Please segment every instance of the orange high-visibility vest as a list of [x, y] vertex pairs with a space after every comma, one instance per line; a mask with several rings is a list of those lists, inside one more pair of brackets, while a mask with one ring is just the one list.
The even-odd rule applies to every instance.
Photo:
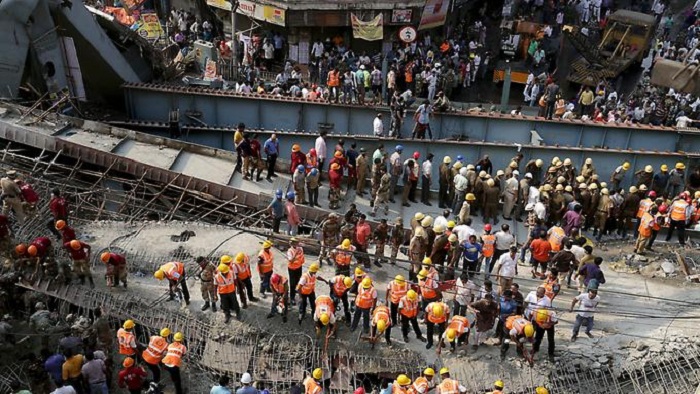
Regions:
[[443, 380], [437, 388], [438, 394], [459, 394], [459, 384], [456, 380], [449, 378]]
[[488, 258], [493, 256], [495, 249], [495, 236], [490, 234], [486, 235], [483, 235], [482, 238], [483, 244], [482, 249], [482, 253], [484, 257]]
[[[427, 305], [426, 310], [428, 314], [427, 320], [435, 324], [440, 324], [446, 322], [449, 312], [449, 307], [445, 303], [441, 302], [433, 302]], [[433, 305], [443, 305], [443, 315], [440, 317], [438, 317], [433, 314]]]
[[388, 307], [384, 305], [380, 305], [375, 308], [372, 314], [372, 325], [376, 325], [382, 319], [385, 323], [388, 328], [391, 324], [390, 315], [390, 311]]
[[522, 316], [518, 315], [514, 316], [509, 316], [506, 320], [505, 325], [508, 330], [516, 329], [518, 335], [522, 334], [525, 326], [530, 322]]
[[[184, 274], [184, 264], [181, 262], [170, 262], [165, 264], [161, 267], [166, 277], [170, 280], [178, 280], [182, 278]], [[177, 279], [174, 275], [176, 273], [180, 276]]]
[[449, 329], [453, 329], [457, 332], [457, 336], [462, 335], [465, 331], [470, 325], [470, 323], [466, 317], [458, 315], [455, 315], [451, 320], [447, 328]]
[[693, 210], [692, 211], [691, 222], [694, 223], [698, 223], [699, 220], [700, 222], [700, 206], [695, 206]]
[[218, 294], [227, 294], [235, 292], [236, 286], [235, 284], [236, 278], [230, 270], [227, 274], [223, 274], [219, 272], [215, 275], [214, 280], [217, 286], [217, 290]]
[[652, 233], [652, 229], [654, 222], [654, 218], [649, 212], [644, 212], [640, 220], [640, 224], [638, 229], [639, 233], [642, 237], [651, 237]]
[[294, 258], [289, 262], [288, 263], [288, 269], [292, 270], [296, 270], [301, 268], [305, 262], [305, 257], [304, 252], [302, 247], [299, 246], [295, 248], [293, 247], [289, 249], [295, 250], [294, 251]]
[[265, 274], [273, 270], [273, 255], [271, 250], [267, 249], [264, 249], [259, 252], [258, 272], [261, 274]]
[[160, 363], [161, 359], [163, 358], [168, 347], [167, 339], [157, 335], [153, 335], [155, 336], [151, 336], [147, 349], [142, 352], [142, 358], [148, 363], [152, 365], [156, 365]]
[[419, 376], [421, 377], [416, 378], [412, 386], [411, 391], [412, 393], [419, 394], [426, 394], [430, 386], [430, 384], [427, 379], [423, 376]]
[[564, 238], [565, 238], [565, 234], [564, 230], [560, 227], [551, 227], [551, 233], [548, 240], [550, 244], [553, 251], [557, 252], [561, 250], [562, 243]]
[[312, 156], [307, 154], [307, 164], [306, 173], [308, 174], [311, 170], [312, 168], [316, 168], [318, 163], [318, 160], [316, 156]]
[[117, 333], [117, 337], [119, 346], [119, 354], [130, 356], [136, 355], [136, 348], [131, 346], [135, 343], [135, 337], [134, 333], [126, 330], [122, 328], [120, 328]]
[[390, 295], [390, 302], [394, 304], [398, 304], [402, 297], [406, 295], [409, 289], [409, 285], [408, 282], [404, 281], [400, 284], [394, 280], [388, 284], [388, 288]]
[[545, 288], [545, 296], [552, 300], [556, 295], [554, 290], [554, 286], [559, 284], [557, 279], [556, 278], [552, 280], [548, 278], [544, 281], [544, 282], [542, 286]]
[[305, 394], [319, 394], [323, 391], [321, 387], [316, 380], [311, 377], [307, 377], [303, 382], [303, 383], [305, 390]]
[[419, 300], [413, 301], [409, 300], [407, 296], [401, 298], [402, 307], [399, 311], [400, 314], [408, 318], [413, 318], [417, 316], [419, 304]]
[[333, 315], [335, 311], [335, 306], [332, 300], [329, 296], [323, 295], [316, 298], [315, 305], [315, 315], [319, 317], [324, 313], [331, 315]]
[[303, 274], [300, 282], [304, 283], [299, 283], [298, 287], [299, 289], [299, 293], [303, 295], [309, 295], [315, 291], [316, 276], [307, 272]]
[[339, 76], [339, 72], [331, 71], [328, 75], [328, 86], [331, 87], [336, 87], [340, 86]]
[[249, 257], [246, 255], [243, 260], [243, 261], [239, 263], [237, 262], [235, 263], [238, 268], [238, 279], [240, 280], [244, 280], [249, 278], [252, 276], [249, 261]]
[[336, 275], [332, 280], [332, 288], [335, 295], [340, 298], [347, 291], [348, 287], [345, 286], [344, 280], [344, 276], [342, 275]]
[[180, 367], [182, 362], [182, 358], [187, 350], [185, 346], [179, 342], [173, 342], [168, 346], [166, 356], [163, 358], [162, 363], [167, 366]]
[[419, 284], [421, 292], [422, 297], [425, 299], [432, 299], [437, 297], [437, 292], [432, 286], [434, 282], [432, 278], [427, 277], [419, 281]]
[[391, 394], [408, 394], [409, 392], [409, 388], [405, 389], [395, 381], [394, 381], [392, 385], [392, 389]]
[[371, 308], [374, 304], [374, 300], [376, 299], [376, 292], [373, 286], [368, 289], [363, 288], [361, 285], [358, 289], [358, 293], [356, 299], [356, 305], [358, 308], [367, 309]]
[[352, 245], [348, 250], [344, 249], [340, 246], [335, 248], [335, 261], [338, 266], [345, 266], [350, 265], [352, 258]]
[[687, 219], [686, 214], [686, 209], [688, 205], [685, 200], [677, 200], [672, 203], [671, 207], [671, 212], [670, 216], [671, 220], [678, 221], [684, 221]]
[[653, 203], [651, 199], [647, 198], [648, 199], [641, 200], [639, 204], [638, 210], [636, 214], [636, 218], [641, 218], [644, 213], [649, 211]]
[[286, 285], [288, 281], [286, 277], [280, 275], [280, 280], [278, 284], [273, 284], [275, 283], [270, 282], [271, 287], [274, 292], [278, 294], [283, 294], [286, 292], [285, 285]]

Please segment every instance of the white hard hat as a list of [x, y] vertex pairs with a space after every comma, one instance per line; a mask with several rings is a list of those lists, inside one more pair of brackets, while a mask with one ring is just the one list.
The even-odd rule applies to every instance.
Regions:
[[530, 178], [530, 179], [532, 178], [532, 174], [528, 172], [528, 173], [525, 174], [525, 178]]
[[517, 170], [513, 170], [512, 173], [512, 175], [517, 176], [519, 176], [519, 171]]
[[241, 383], [244, 384], [249, 384], [252, 382], [252, 378], [251, 375], [247, 372], [243, 374], [241, 378]]

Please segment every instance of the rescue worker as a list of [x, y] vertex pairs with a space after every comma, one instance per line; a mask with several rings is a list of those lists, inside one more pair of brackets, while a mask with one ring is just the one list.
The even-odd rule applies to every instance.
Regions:
[[231, 316], [231, 311], [234, 311], [238, 320], [241, 320], [241, 313], [238, 301], [236, 297], [236, 292], [237, 272], [235, 272], [235, 265], [229, 265], [222, 263], [218, 266], [216, 275], [214, 277], [214, 281], [217, 287], [217, 291], [220, 299], [221, 299], [221, 308], [224, 313], [225, 317], [224, 323], [229, 323]]
[[363, 320], [363, 333], [369, 333], [370, 329], [370, 322], [371, 318], [370, 313], [372, 309], [376, 306], [377, 300], [377, 292], [372, 283], [371, 277], [363, 278], [360, 286], [358, 287], [357, 294], [355, 301], [355, 310], [351, 326], [351, 331], [355, 331], [361, 319]]
[[[439, 290], [439, 284], [437, 279], [435, 275], [430, 275], [430, 271], [424, 268], [418, 273], [417, 278], [422, 300], [422, 307], [425, 308], [429, 303], [440, 300], [442, 298], [442, 294]], [[423, 260], [425, 262], [429, 257]]]
[[340, 306], [339, 303], [342, 302], [342, 303], [346, 325], [350, 325], [351, 319], [351, 313], [348, 300], [348, 294], [353, 284], [353, 281], [351, 277], [343, 275], [336, 275], [329, 281], [328, 281], [318, 276], [318, 280], [322, 281], [329, 285], [330, 289], [330, 296], [334, 303], [335, 309], [337, 312]]
[[446, 323], [449, 317], [450, 313], [448, 305], [441, 301], [435, 301], [427, 305], [424, 310], [427, 315], [426, 319], [427, 329], [427, 342], [426, 349], [429, 349], [433, 346], [434, 334], [436, 330], [438, 337], [441, 337], [445, 330]]
[[198, 256], [196, 261], [200, 268], [199, 278], [201, 282], [200, 289], [204, 303], [205, 304], [201, 307], [201, 311], [205, 311], [211, 307], [213, 312], [217, 312], [217, 306], [216, 304], [218, 300], [216, 284], [214, 282], [214, 277], [216, 273], [216, 266], [210, 262], [203, 256]]
[[271, 248], [274, 244], [269, 240], [262, 241], [262, 248], [258, 254], [258, 258], [257, 271], [261, 278], [260, 291], [261, 297], [266, 298], [266, 292], [272, 292], [270, 285], [270, 279], [273, 274], [274, 262], [274, 257]]
[[548, 356], [550, 362], [554, 362], [555, 336], [554, 327], [558, 322], [556, 314], [552, 309], [540, 308], [534, 314], [534, 318], [535, 338], [533, 346], [533, 355], [538, 352], [544, 336], [545, 332], [547, 333], [548, 345]]
[[513, 212], [516, 207], [518, 200], [518, 194], [520, 183], [518, 180], [519, 172], [515, 170], [511, 172], [511, 177], [507, 179], [503, 185], [501, 194], [503, 198], [503, 218], [506, 220], [511, 220]]
[[335, 310], [335, 306], [331, 298], [325, 295], [321, 295], [316, 299], [313, 317], [315, 324], [315, 332], [317, 337], [319, 337], [321, 332], [322, 327], [328, 326], [328, 330], [325, 337], [329, 338], [334, 335], [337, 329]]
[[319, 189], [320, 183], [320, 171], [316, 168], [312, 168], [307, 174], [305, 179], [306, 187], [309, 197], [309, 206], [313, 208], [314, 207], [320, 207], [318, 200]]
[[182, 294], [186, 305], [189, 305], [190, 301], [189, 291], [188, 291], [184, 266], [183, 262], [168, 262], [160, 267], [154, 274], [154, 277], [159, 280], [168, 279], [169, 283], [169, 300], [175, 300], [175, 290], [181, 285]]
[[253, 295], [252, 279], [252, 275], [248, 256], [244, 252], [240, 252], [235, 256], [234, 263], [237, 267], [238, 290], [243, 309], [247, 309], [247, 301], [256, 302], [260, 300]]
[[166, 354], [162, 361], [162, 362], [169, 374], [175, 388], [175, 394], [184, 394], [182, 386], [181, 374], [180, 370], [182, 365], [182, 358], [187, 352], [187, 347], [181, 343], [184, 341], [184, 335], [180, 332], [176, 332], [173, 337], [174, 342], [169, 345], [168, 346]]
[[89, 280], [91, 288], [95, 287], [93, 278], [90, 269], [90, 261], [91, 246], [76, 239], [71, 241], [64, 244], [64, 247], [69, 253], [73, 262], [73, 270], [77, 275], [80, 280], [81, 284], [85, 284], [86, 276]]
[[347, 238], [342, 241], [342, 243], [336, 246], [331, 253], [331, 257], [335, 262], [336, 267], [335, 270], [336, 275], [343, 275], [350, 276], [350, 267], [352, 260], [356, 247], [352, 245], [350, 239]]
[[296, 287], [296, 289], [301, 299], [299, 307], [299, 317], [298, 321], [300, 326], [306, 314], [306, 307], [308, 303], [312, 314], [316, 308], [315, 304], [316, 296], [315, 291], [316, 279], [316, 275], [320, 268], [318, 263], [312, 263], [307, 272], [303, 274], [299, 282]]
[[654, 230], [658, 231], [659, 227], [655, 217], [658, 213], [658, 209], [656, 206], [652, 206], [648, 212], [644, 212], [639, 221], [638, 231], [638, 236], [635, 247], [635, 252], [641, 255], [645, 255], [645, 250]]
[[305, 262], [305, 256], [303, 248], [299, 244], [298, 238], [290, 238], [290, 246], [286, 253], [287, 265], [289, 278], [290, 298], [291, 305], [296, 305], [295, 295], [296, 295], [298, 285], [303, 273], [303, 266]]
[[511, 342], [515, 343], [517, 348], [517, 354], [523, 356], [532, 366], [533, 358], [533, 354], [525, 349], [525, 343], [532, 343], [534, 339], [535, 331], [533, 324], [521, 315], [515, 315], [507, 318], [505, 324], [510, 339], [506, 339], [501, 346], [501, 360], [504, 361]]
[[[496, 380], [498, 381], [494, 382], [494, 389], [490, 392], [487, 394], [503, 394], [504, 384], [504, 382], [500, 380]], [[536, 393], [539, 394], [539, 393], [540, 392]]]
[[382, 263], [386, 263], [385, 256], [385, 249], [387, 241], [389, 241], [389, 227], [386, 219], [381, 219], [379, 224], [375, 228], [373, 234], [373, 238], [375, 245], [375, 257], [374, 264], [377, 266], [381, 266]]
[[289, 300], [289, 286], [287, 278], [281, 275], [274, 273], [270, 279], [270, 290], [273, 295], [270, 312], [267, 316], [267, 318], [273, 318], [277, 312], [282, 315], [283, 323], [287, 323], [287, 315]]
[[647, 188], [651, 188], [652, 180], [654, 175], [653, 171], [653, 167], [650, 165], [646, 165], [643, 169], [636, 172], [633, 174], [637, 177], [636, 184], [637, 188], [640, 188], [643, 184]]
[[411, 390], [412, 386], [411, 385], [411, 380], [408, 376], [404, 374], [399, 374], [392, 384], [391, 394], [408, 394]]
[[436, 235], [432, 248], [430, 255], [431, 260], [440, 272], [443, 272], [446, 258], [449, 251], [448, 233], [447, 235], [446, 232], [445, 225], [439, 224], [434, 225], [432, 230]]
[[426, 342], [426, 339], [422, 335], [418, 321], [418, 314], [420, 307], [420, 303], [418, 299], [418, 293], [413, 290], [409, 290], [399, 301], [398, 308], [398, 313], [400, 314], [401, 322], [401, 326], [404, 342], [408, 343], [409, 341], [408, 337], [409, 327], [409, 323], [411, 324], [418, 340], [422, 342]]
[[525, 167], [524, 172], [531, 174], [532, 181], [531, 185], [536, 187], [540, 186], [542, 178], [542, 167], [544, 163], [541, 159], [533, 159], [528, 162]]
[[129, 390], [130, 394], [138, 394], [142, 393], [142, 388], [147, 374], [143, 368], [135, 365], [134, 359], [130, 357], [126, 357], [122, 364], [124, 368], [118, 373], [118, 386], [121, 388], [125, 388]]
[[492, 230], [492, 225], [488, 223], [484, 225], [484, 233], [481, 237], [481, 245], [482, 243], [481, 253], [483, 257], [482, 262], [483, 266], [484, 278], [488, 279], [493, 269], [495, 262], [493, 258], [495, 251], [495, 245], [496, 239], [495, 235], [491, 234]]
[[[453, 212], [458, 212], [460, 208], [463, 204], [466, 196], [469, 190], [471, 185], [467, 177], [469, 173], [467, 169], [460, 166], [455, 165], [453, 168], [455, 169], [460, 167], [458, 172], [456, 172], [452, 179], [452, 183], [451, 183], [453, 191], [453, 196], [450, 207]], [[472, 173], [475, 171], [471, 171]]]
[[627, 233], [630, 227], [632, 222], [632, 218], [636, 217], [640, 201], [640, 197], [636, 186], [631, 186], [629, 189], [629, 193], [625, 196], [622, 204], [620, 208], [620, 218], [622, 229], [622, 235], [623, 239], [627, 239]]
[[60, 220], [68, 222], [68, 204], [64, 197], [62, 197], [59, 189], [56, 188], [51, 191], [51, 198], [49, 202], [49, 209], [52, 214], [53, 219], [48, 222], [47, 226], [52, 233], [58, 238], [60, 239], [60, 235], [55, 228], [55, 223]]
[[586, 158], [583, 165], [581, 169], [580, 175], [585, 179], [579, 182], [579, 183], [583, 182], [588, 183], [590, 179], [596, 172], [595, 165], [594, 167], [593, 162], [591, 158]]
[[682, 192], [678, 197], [674, 198], [669, 208], [669, 229], [665, 241], [670, 242], [674, 230], [678, 230], [678, 241], [681, 246], [685, 246], [685, 227], [688, 223], [692, 214], [692, 205], [688, 204], [686, 200], [689, 196], [687, 192]]
[[388, 205], [390, 198], [389, 189], [390, 191], [390, 183], [391, 179], [384, 166], [382, 166], [379, 170], [380, 177], [378, 187], [375, 193], [375, 198], [373, 202], [372, 209], [370, 213], [371, 216], [376, 216], [377, 211], [381, 205], [385, 206], [384, 207], [384, 215], [389, 215], [389, 205]]
[[305, 198], [306, 174], [306, 168], [303, 164], [299, 164], [296, 168], [296, 171], [293, 172], [292, 178], [292, 182], [295, 194], [295, 204], [308, 204]]
[[451, 161], [451, 157], [445, 156], [442, 163], [439, 167], [439, 193], [438, 195], [439, 199], [438, 206], [443, 209], [448, 208], [451, 202], [449, 193], [451, 184], [453, 186], [453, 179], [452, 172], [450, 168]]
[[127, 276], [128, 272], [126, 266], [127, 262], [124, 256], [119, 254], [108, 252], [103, 252], [100, 257], [101, 261], [107, 265], [107, 270], [105, 276], [107, 280], [107, 287], [113, 287], [117, 286], [121, 280], [124, 288], [127, 288]]
[[364, 196], [365, 190], [366, 180], [369, 167], [369, 162], [367, 157], [365, 148], [361, 147], [359, 156], [356, 158], [357, 174], [357, 181], [356, 188], [357, 196], [362, 197]]
[[608, 218], [612, 215], [614, 206], [609, 194], [608, 188], [603, 188], [600, 192], [601, 196], [599, 200], [595, 215], [593, 236], [596, 237], [597, 242], [600, 242], [602, 237], [605, 232], [606, 225]]
[[683, 162], [677, 162], [674, 169], [669, 172], [669, 176], [668, 183], [666, 190], [669, 196], [675, 196], [685, 189], [685, 171], [686, 167]]
[[435, 373], [434, 368], [426, 368], [419, 377], [415, 379], [411, 388], [412, 392], [418, 394], [426, 394], [433, 388], [434, 384], [433, 380]]
[[617, 190], [620, 186], [624, 179], [626, 173], [631, 167], [630, 162], [624, 162], [622, 165], [617, 167], [610, 177], [610, 181], [612, 185], [613, 189]]
[[495, 186], [495, 181], [492, 179], [487, 179], [483, 191], [483, 199], [482, 204], [484, 208], [483, 213], [483, 219], [484, 223], [489, 223], [492, 218], [495, 225], [499, 222], [498, 217], [498, 208], [500, 191], [498, 187]]
[[389, 241], [391, 245], [391, 257], [390, 264], [394, 265], [396, 264], [396, 260], [400, 246], [405, 242], [405, 231], [403, 227], [402, 217], [397, 217], [391, 230], [391, 233]]
[[456, 351], [456, 347], [462, 344], [468, 345], [469, 330], [470, 324], [469, 320], [465, 316], [456, 315], [451, 318], [446, 330], [440, 337], [436, 351], [439, 356], [441, 350], [445, 342], [449, 342], [453, 353]]
[[329, 193], [328, 197], [329, 201], [329, 209], [337, 209], [340, 207], [339, 202], [341, 198], [342, 169], [339, 163], [332, 163], [329, 167]]
[[[392, 322], [398, 322], [398, 318], [399, 304], [402, 298], [406, 295], [410, 288], [409, 283], [405, 279], [403, 275], [396, 275], [394, 279], [388, 283], [386, 292], [385, 299], [389, 304], [390, 313]], [[388, 335], [391, 336], [391, 326], [388, 330]]]
[[666, 192], [670, 176], [667, 164], [660, 165], [660, 172], [655, 174], [652, 179], [652, 184], [651, 188], [657, 195], [661, 196]]
[[304, 387], [304, 394], [322, 394], [323, 390], [321, 383], [323, 376], [323, 372], [321, 368], [317, 368], [313, 370], [311, 375], [305, 378], [302, 384]]
[[161, 382], [161, 372], [160, 365], [162, 360], [165, 356], [169, 346], [167, 339], [171, 333], [170, 328], [162, 328], [159, 333], [159, 335], [152, 335], [149, 340], [148, 346], [142, 353], [142, 357], [148, 368], [152, 373], [152, 381], [157, 382]]
[[74, 229], [66, 224], [65, 220], [58, 220], [55, 224], [55, 229], [59, 231], [61, 235], [61, 239], [64, 244], [73, 240], [77, 238]]
[[371, 177], [370, 181], [371, 185], [370, 198], [370, 207], [373, 208], [377, 197], [378, 191], [381, 185], [381, 180], [383, 176], [382, 169], [383, 168], [382, 161], [379, 157], [375, 157], [371, 169]]
[[457, 380], [450, 377], [449, 369], [445, 367], [442, 367], [439, 372], [441, 379], [441, 383], [437, 387], [437, 394], [461, 394], [466, 393], [466, 388], [460, 384]]
[[[654, 200], [652, 198], [652, 193], [655, 198], [656, 195], [653, 191], [648, 193], [650, 194], [645, 198], [640, 198], [636, 214], [637, 224], [634, 230], [634, 237], [637, 238], [638, 234], [638, 230], [639, 224], [644, 213], [648, 212], [654, 204]], [[646, 194], [647, 188], [648, 187], [644, 186], [639, 188], [639, 192], [642, 197]]]
[[391, 328], [393, 321], [390, 316], [390, 311], [388, 307], [379, 303], [372, 311], [371, 322], [370, 340], [372, 344], [372, 350], [378, 340], [380, 335], [384, 334], [386, 342], [391, 347]]
[[[12, 176], [8, 176], [13, 172], [12, 170], [7, 172], [5, 177], [0, 178], [0, 187], [2, 191], [2, 202], [3, 200], [2, 214], [8, 216], [9, 212], [13, 210], [16, 221], [19, 225], [23, 225], [26, 216], [22, 202], [22, 192], [19, 186], [13, 181]], [[54, 231], [53, 226], [54, 221], [52, 219], [51, 224], [51, 230]]]
[[139, 344], [136, 340], [136, 337], [133, 331], [135, 324], [133, 320], [129, 319], [124, 322], [122, 326], [117, 332], [117, 340], [119, 348], [119, 354], [130, 357], [135, 358], [138, 356], [138, 352]]
[[323, 261], [324, 257], [329, 265], [333, 265], [329, 256], [330, 252], [339, 242], [340, 225], [338, 221], [338, 215], [335, 213], [330, 213], [327, 219], [321, 224], [321, 251], [319, 257], [319, 261]]

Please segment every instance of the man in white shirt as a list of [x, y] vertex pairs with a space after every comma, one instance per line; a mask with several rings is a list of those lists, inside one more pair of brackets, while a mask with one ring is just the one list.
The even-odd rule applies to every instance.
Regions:
[[469, 218], [465, 224], [461, 224], [457, 226], [453, 229], [453, 233], [457, 235], [460, 244], [468, 240], [471, 235], [476, 235], [475, 230], [470, 226], [471, 222], [471, 218]]
[[545, 220], [546, 216], [546, 208], [543, 202], [542, 201], [538, 201], [534, 206], [533, 211], [534, 209], [534, 212], [538, 219]]
[[500, 289], [499, 295], [501, 294], [506, 290], [510, 289], [514, 277], [518, 274], [516, 257], [517, 251], [517, 245], [511, 245], [509, 249], [509, 253], [506, 253], [500, 256], [495, 269]]
[[576, 341], [581, 325], [585, 325], [586, 329], [585, 333], [590, 338], [594, 338], [591, 332], [594, 322], [594, 314], [600, 301], [600, 298], [597, 294], [597, 289], [589, 289], [587, 293], [580, 294], [573, 299], [570, 309], [572, 313], [577, 303], [580, 303], [573, 329], [571, 340], [572, 342]]
[[510, 232], [510, 226], [507, 224], [503, 224], [500, 231], [499, 231], [494, 234], [495, 238], [495, 246], [494, 259], [499, 260], [500, 256], [504, 254], [508, 251], [511, 246], [515, 244], [515, 240], [514, 236]]
[[57, 387], [56, 390], [52, 391], [51, 394], [77, 394], [74, 388], [70, 385], [65, 385], [65, 387], [63, 382], [56, 382]]
[[374, 119], [373, 123], [373, 127], [374, 135], [378, 137], [384, 137], [384, 126], [382, 120], [382, 113], [378, 113]]
[[539, 286], [536, 291], [532, 291], [526, 296], [524, 300], [525, 310], [524, 315], [526, 319], [531, 320], [533, 312], [540, 307], [549, 308], [552, 306], [550, 298], [545, 295], [545, 289], [543, 286]]
[[319, 180], [321, 178], [323, 168], [327, 154], [327, 148], [325, 138], [328, 133], [324, 130], [325, 131], [321, 131], [319, 136], [315, 142], [315, 148], [318, 159]]
[[422, 186], [421, 195], [421, 202], [429, 207], [433, 205], [429, 202], [430, 198], [430, 189], [432, 177], [432, 160], [434, 156], [432, 153], [429, 153], [427, 157], [422, 164], [421, 172], [422, 174], [422, 181], [421, 188]]
[[478, 293], [479, 288], [475, 283], [468, 278], [468, 272], [463, 272], [456, 282], [456, 292], [454, 298], [454, 306], [453, 315], [466, 315], [467, 307], [475, 298], [477, 292]]
[[323, 56], [324, 50], [324, 46], [320, 39], [319, 39], [313, 44], [311, 52], [312, 53], [312, 57], [319, 58]]

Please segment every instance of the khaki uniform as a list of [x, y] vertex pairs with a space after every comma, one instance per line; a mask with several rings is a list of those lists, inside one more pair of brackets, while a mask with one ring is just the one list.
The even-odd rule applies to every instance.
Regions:
[[333, 219], [329, 218], [322, 225], [322, 243], [321, 248], [320, 255], [319, 259], [327, 258], [329, 264], [333, 265], [329, 258], [329, 254], [339, 242], [339, 238], [340, 226], [337, 219]]
[[199, 275], [201, 281], [200, 288], [203, 300], [206, 302], [211, 302], [213, 303], [218, 301], [217, 291], [217, 287], [213, 280], [216, 272], [216, 268], [211, 262], [207, 262], [202, 270]]
[[[389, 238], [388, 231], [389, 233], [389, 225], [380, 223], [374, 230], [375, 254], [375, 261], [383, 261], [386, 243]], [[387, 187], [387, 194], [388, 192], [388, 185]]]
[[612, 201], [608, 195], [602, 195], [600, 199], [596, 208], [594, 228], [601, 232], [603, 232], [612, 207]]
[[453, 185], [453, 181], [452, 172], [448, 164], [442, 163], [439, 168], [439, 207], [444, 208], [449, 206], [452, 199], [450, 196], [450, 190]]
[[[500, 192], [498, 188], [494, 186], [490, 187], [484, 184], [485, 188], [483, 195], [483, 199], [484, 205], [483, 215], [484, 223], [489, 223], [490, 218], [494, 218], [494, 222], [497, 221], [497, 212], [499, 200], [499, 196]], [[478, 196], [477, 199], [478, 202]]]
[[405, 231], [402, 224], [395, 224], [392, 229], [390, 237], [391, 251], [391, 264], [395, 264], [397, 255], [400, 247], [403, 245], [405, 237]]
[[371, 200], [373, 205], [377, 194], [377, 190], [379, 189], [381, 182], [382, 175], [380, 171], [382, 165], [372, 164], [371, 187]]
[[365, 187], [368, 169], [368, 161], [367, 156], [363, 153], [358, 156], [356, 160], [357, 172], [357, 183], [356, 187], [358, 195], [363, 195]]
[[580, 175], [584, 177], [586, 184], [589, 180], [592, 176], [592, 175], [596, 173], [595, 167], [592, 165], [588, 165], [584, 164], [581, 170]]
[[11, 179], [7, 177], [0, 178], [0, 187], [2, 190], [3, 202], [2, 215], [8, 215], [9, 211], [13, 210], [17, 221], [19, 224], [23, 224], [25, 219], [24, 207], [22, 201], [22, 194], [18, 185]]
[[384, 214], [388, 216], [389, 208], [388, 204], [389, 196], [390, 180], [391, 180], [390, 176], [386, 173], [384, 173], [381, 178], [380, 182], [379, 187], [376, 192], [376, 196], [371, 214], [373, 216], [375, 215], [380, 205], [384, 205]]

